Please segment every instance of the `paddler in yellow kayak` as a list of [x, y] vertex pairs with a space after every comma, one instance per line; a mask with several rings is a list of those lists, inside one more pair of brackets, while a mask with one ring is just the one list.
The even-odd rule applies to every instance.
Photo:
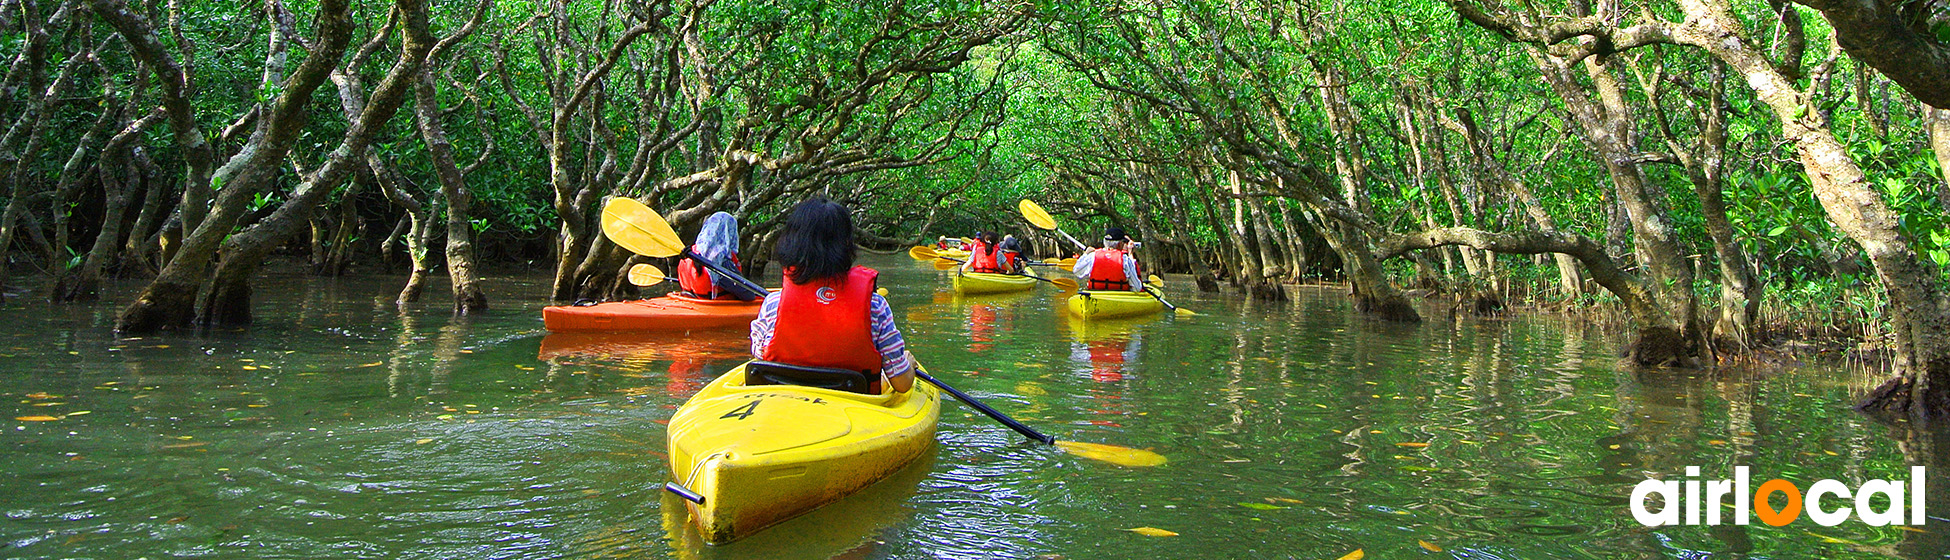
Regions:
[[1144, 292], [1141, 270], [1134, 256], [1130, 254], [1133, 243], [1121, 227], [1111, 227], [1106, 230], [1102, 248], [1090, 251], [1079, 257], [1072, 271], [1079, 280], [1085, 282], [1083, 289], [1091, 291], [1117, 291]]
[[[738, 258], [739, 238], [737, 219], [727, 212], [717, 212], [707, 218], [691, 249], [693, 253], [728, 270], [742, 272]], [[751, 301], [764, 295], [753, 292], [742, 283], [727, 277], [723, 278], [689, 258], [683, 258], [676, 268], [676, 278], [681, 289], [689, 295], [703, 299]]]
[[1001, 268], [1008, 274], [1025, 274], [1026, 263], [1021, 254], [1021, 244], [1020, 240], [1011, 235], [1002, 237], [999, 247], [997, 260]]
[[793, 207], [777, 246], [776, 258], [785, 274], [782, 290], [766, 296], [757, 318], [751, 324], [752, 355], [761, 360], [806, 367], [841, 368], [864, 372], [879, 379], [869, 391], [878, 393], [888, 386], [901, 393], [913, 386], [915, 366], [885, 298], [875, 293], [878, 271], [854, 265], [855, 249], [851, 219], [846, 206], [816, 196]]
[[1008, 262], [1008, 256], [1001, 251], [1000, 243], [995, 232], [977, 232], [974, 243], [969, 249], [971, 253], [962, 266], [962, 271], [967, 272], [1001, 274], [1014, 274], [1013, 264]]

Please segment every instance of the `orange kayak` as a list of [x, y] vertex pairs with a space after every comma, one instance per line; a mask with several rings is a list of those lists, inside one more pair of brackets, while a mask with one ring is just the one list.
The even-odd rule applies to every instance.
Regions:
[[762, 301], [713, 300], [691, 297], [677, 292], [663, 297], [634, 301], [608, 302], [587, 306], [550, 306], [542, 309], [546, 329], [556, 332], [581, 331], [676, 330], [747, 327], [758, 316]]

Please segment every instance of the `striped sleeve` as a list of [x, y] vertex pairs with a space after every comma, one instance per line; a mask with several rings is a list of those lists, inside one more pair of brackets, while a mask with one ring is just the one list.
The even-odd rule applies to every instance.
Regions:
[[753, 358], [762, 358], [771, 343], [779, 312], [781, 294], [777, 291], [767, 295], [761, 306], [759, 314], [751, 323], [751, 350]]
[[892, 310], [885, 298], [877, 294], [872, 296], [870, 307], [870, 327], [876, 349], [880, 352], [883, 362], [883, 374], [890, 378], [896, 377], [910, 372], [913, 364], [905, 358], [906, 351], [904, 339], [895, 323]]

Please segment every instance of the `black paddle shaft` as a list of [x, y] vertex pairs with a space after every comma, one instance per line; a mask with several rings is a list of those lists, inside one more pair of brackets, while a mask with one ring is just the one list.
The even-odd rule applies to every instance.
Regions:
[[727, 269], [699, 255], [687, 247], [680, 256], [691, 259], [712, 271], [726, 276], [752, 292], [755, 297], [764, 297], [768, 292], [765, 288], [735, 272]]
[[1175, 312], [1179, 308], [1163, 298], [1161, 294], [1153, 289], [1152, 287], [1147, 285], [1145, 289], [1148, 294], [1151, 295], [1166, 307]]
[[916, 367], [915, 374], [919, 377], [931, 383], [949, 393], [957, 399], [1033, 440], [1052, 445], [1056, 442], [1056, 438], [1039, 432], [982, 403], [971, 396], [943, 383]]

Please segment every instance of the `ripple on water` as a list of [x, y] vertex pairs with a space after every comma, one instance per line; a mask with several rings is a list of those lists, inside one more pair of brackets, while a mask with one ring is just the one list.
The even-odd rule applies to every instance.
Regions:
[[[605, 353], [568, 355], [563, 336], [546, 341], [536, 319], [549, 278], [496, 279], [496, 312], [458, 320], [438, 305], [399, 311], [390, 303], [399, 279], [269, 276], [261, 287], [258, 323], [248, 332], [117, 340], [109, 330], [114, 304], [0, 309], [0, 324], [29, 325], [0, 340], [0, 392], [0, 418], [91, 410], [56, 421], [9, 423], [0, 462], [0, 541], [12, 557], [548, 558], [562, 557], [791, 558], [1333, 558], [1360, 548], [1371, 558], [1420, 557], [1426, 540], [1454, 559], [1697, 557], [1728, 552], [1740, 538], [1697, 528], [1641, 529], [1624, 512], [1623, 500], [1636, 480], [1700, 464], [1720, 473], [1736, 462], [1787, 479], [1900, 477], [1911, 461], [1946, 470], [1942, 458], [1906, 456], [1885, 431], [1850, 413], [1841, 373], [1817, 370], [1768, 375], [1638, 372], [1617, 368], [1611, 333], [1546, 318], [1451, 318], [1432, 309], [1424, 323], [1398, 326], [1364, 319], [1350, 309], [1342, 289], [1300, 288], [1290, 305], [1175, 292], [1173, 300], [1205, 314], [1108, 325], [1073, 324], [1046, 291], [981, 306], [930, 292], [942, 279], [924, 264], [877, 260], [897, 311], [912, 350], [946, 381], [1061, 439], [1153, 449], [1171, 460], [1157, 469], [1122, 468], [1035, 444], [956, 403], [945, 403], [935, 450], [880, 485], [734, 544], [708, 547], [695, 540], [684, 505], [657, 489], [668, 476], [662, 422], [698, 386], [742, 360], [743, 335], [606, 337]], [[1824, 558], [1887, 552], [1910, 560], [1941, 556], [1928, 535], [1848, 525], [1819, 531], [1752, 530], [1749, 557]], [[1165, 528], [1180, 536], [1154, 539], [1126, 529]]]

